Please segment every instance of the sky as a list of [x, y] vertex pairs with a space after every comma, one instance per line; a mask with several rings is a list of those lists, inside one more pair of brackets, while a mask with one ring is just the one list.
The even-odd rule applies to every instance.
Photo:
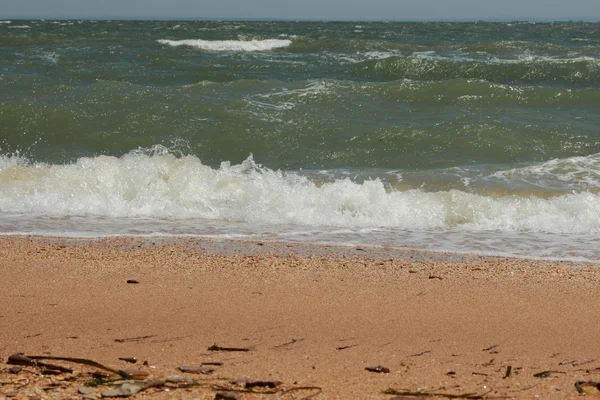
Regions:
[[0, 0], [0, 18], [100, 18], [187, 19], [274, 19], [315, 20], [488, 20], [591, 20], [596, 21], [600, 20], [600, 0]]

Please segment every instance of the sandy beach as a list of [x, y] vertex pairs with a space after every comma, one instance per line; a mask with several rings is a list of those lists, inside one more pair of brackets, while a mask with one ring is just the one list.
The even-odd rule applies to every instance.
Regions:
[[[8, 362], [9, 355], [86, 358], [114, 369], [136, 369], [148, 374], [141, 380], [158, 383], [139, 392], [134, 398], [212, 399], [216, 398], [265, 399], [410, 399], [438, 394], [436, 398], [520, 398], [565, 399], [581, 397], [579, 390], [600, 394], [590, 382], [600, 381], [599, 291], [600, 275], [598, 265], [366, 248], [340, 248], [299, 244], [214, 241], [195, 238], [140, 238], [76, 239], [8, 236], [0, 237], [0, 397], [29, 399], [82, 398], [78, 390], [100, 382], [85, 398], [95, 398], [123, 382], [103, 383], [90, 377], [98, 368], [66, 361], [40, 360], [74, 370], [58, 373], [39, 365], [22, 365], [18, 374]], [[136, 357], [137, 364], [126, 363], [118, 357]], [[178, 367], [197, 367], [204, 364], [204, 368], [183, 372]]]

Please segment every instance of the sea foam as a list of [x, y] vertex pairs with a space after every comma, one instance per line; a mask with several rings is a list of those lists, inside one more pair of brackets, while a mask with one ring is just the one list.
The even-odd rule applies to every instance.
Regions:
[[276, 226], [289, 225], [313, 227], [366, 228], [388, 228], [408, 230], [454, 230], [467, 231], [542, 232], [562, 234], [586, 234], [600, 232], [600, 196], [591, 192], [571, 193], [549, 198], [514, 196], [495, 197], [455, 190], [428, 192], [417, 189], [400, 191], [391, 189], [378, 179], [355, 182], [348, 178], [318, 183], [298, 173], [271, 170], [256, 164], [251, 156], [236, 166], [224, 161], [218, 169], [205, 165], [196, 157], [191, 155], [178, 157], [165, 150], [135, 150], [121, 157], [102, 156], [80, 159], [69, 165], [51, 165], [30, 163], [24, 159], [7, 156], [0, 158], [0, 214], [44, 215], [54, 217], [71, 216], [181, 220], [198, 218], [216, 221], [238, 221]]
[[291, 45], [292, 41], [287, 39], [244, 40], [218, 40], [214, 41], [198, 39], [176, 40], [161, 39], [157, 42], [175, 47], [182, 46], [188, 46], [209, 51], [227, 51], [242, 52], [265, 51], [286, 47]]

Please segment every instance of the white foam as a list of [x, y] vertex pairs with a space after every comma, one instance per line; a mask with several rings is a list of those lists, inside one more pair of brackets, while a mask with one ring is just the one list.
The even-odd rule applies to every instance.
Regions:
[[287, 39], [244, 40], [222, 40], [212, 41], [199, 39], [177, 40], [160, 39], [158, 42], [164, 44], [175, 47], [182, 46], [188, 46], [210, 51], [227, 51], [244, 52], [267, 51], [279, 48], [283, 48], [291, 45], [292, 41]]
[[473, 53], [456, 53], [442, 54], [432, 51], [414, 52], [411, 57], [416, 61], [426, 60], [433, 61], [444, 61], [476, 63], [482, 63], [490, 65], [504, 65], [527, 64], [547, 63], [552, 64], [568, 64], [581, 62], [596, 63], [600, 62], [600, 58], [573, 53], [566, 57], [547, 56], [543, 55], [537, 55], [527, 49], [523, 53], [518, 55], [514, 58], [500, 58], [484, 52], [477, 52], [477, 57], [473, 57]]
[[31, 28], [30, 26], [26, 25], [12, 25], [7, 28], [12, 29], [27, 29]]
[[13, 22], [9, 20], [2, 20], [1, 22], [0, 20], [0, 24], [10, 24]]
[[509, 232], [600, 233], [600, 196], [590, 192], [573, 193], [551, 198], [506, 196], [497, 198], [455, 190], [435, 192], [426, 192], [419, 190], [389, 191], [379, 179], [356, 183], [348, 179], [340, 179], [318, 185], [298, 174], [271, 170], [255, 164], [251, 157], [236, 166], [224, 161], [217, 170], [207, 166], [194, 156], [177, 157], [160, 147], [150, 151], [133, 151], [119, 158], [104, 156], [80, 159], [73, 164], [63, 165], [28, 164], [21, 158], [6, 156], [0, 158], [0, 209], [2, 213], [46, 215], [56, 217], [70, 216], [125, 217], [179, 220], [198, 218], [217, 221], [236, 221], [275, 225], [289, 224], [314, 227], [369, 228], [381, 227], [414, 230], [449, 230], [477, 231], [492, 230]]
[[554, 159], [538, 164], [496, 172], [489, 177], [491, 178], [502, 179], [510, 182], [521, 181], [546, 189], [557, 190], [594, 190], [600, 187], [600, 153], [591, 155], [572, 157], [561, 159]]

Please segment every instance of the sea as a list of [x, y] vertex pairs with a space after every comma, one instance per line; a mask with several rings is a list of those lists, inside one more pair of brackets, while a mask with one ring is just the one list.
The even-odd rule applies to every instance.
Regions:
[[513, 23], [210, 21], [0, 20], [0, 235], [44, 235], [70, 237], [143, 236], [175, 236], [399, 248], [544, 259], [599, 262], [600, 253], [600, 23]]

